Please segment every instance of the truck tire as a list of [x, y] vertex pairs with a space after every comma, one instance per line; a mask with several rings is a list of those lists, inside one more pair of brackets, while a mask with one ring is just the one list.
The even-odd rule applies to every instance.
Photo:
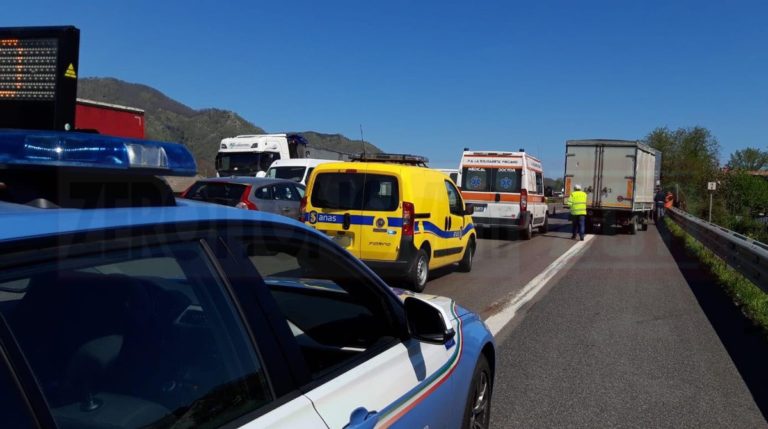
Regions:
[[630, 222], [628, 226], [628, 232], [630, 235], [634, 235], [637, 233], [638, 227], [638, 220], [636, 216], [633, 216], [630, 220]]
[[429, 259], [427, 254], [423, 249], [419, 249], [415, 257], [408, 275], [408, 287], [415, 292], [422, 292], [426, 285], [429, 273], [429, 265], [428, 267]]
[[646, 215], [645, 217], [644, 215], [641, 228], [642, 231], [647, 231], [648, 229], [649, 219]]
[[544, 234], [548, 232], [548, 214], [545, 213], [545, 216], [544, 223], [539, 227], [538, 228], [539, 233]]

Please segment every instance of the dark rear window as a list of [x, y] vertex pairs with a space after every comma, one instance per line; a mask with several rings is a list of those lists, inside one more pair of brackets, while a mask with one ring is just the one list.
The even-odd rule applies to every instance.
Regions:
[[393, 211], [399, 207], [399, 191], [397, 178], [393, 176], [370, 174], [340, 173], [319, 173], [315, 179], [311, 200], [313, 207], [342, 210]]
[[472, 167], [462, 169], [462, 181], [461, 185], [462, 189], [469, 191], [486, 192], [511, 193], [518, 193], [521, 189], [522, 170], [518, 169], [492, 168], [478, 168]]
[[235, 206], [241, 199], [246, 189], [247, 185], [243, 184], [222, 182], [212, 182], [198, 181], [189, 190], [185, 196], [186, 198], [196, 200], [215, 203], [230, 206]]

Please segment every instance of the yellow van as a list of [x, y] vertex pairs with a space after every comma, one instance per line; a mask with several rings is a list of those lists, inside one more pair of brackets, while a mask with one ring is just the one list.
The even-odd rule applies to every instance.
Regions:
[[422, 291], [426, 285], [429, 270], [459, 262], [459, 269], [466, 272], [471, 270], [473, 256], [476, 246], [476, 234], [472, 221], [472, 208], [465, 205], [460, 192], [453, 181], [443, 173], [426, 167], [426, 159], [422, 157], [394, 154], [367, 154], [348, 162], [330, 163], [317, 166], [307, 186], [307, 194], [302, 202], [302, 218], [306, 224], [326, 234], [384, 277], [405, 279], [409, 287], [416, 291]]

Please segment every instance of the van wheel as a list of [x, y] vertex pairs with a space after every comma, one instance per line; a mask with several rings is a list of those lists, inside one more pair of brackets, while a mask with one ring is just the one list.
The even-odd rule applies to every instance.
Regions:
[[545, 212], [545, 217], [544, 222], [538, 229], [539, 233], [544, 234], [548, 232], [548, 216]]
[[521, 237], [525, 240], [529, 240], [532, 238], [533, 230], [532, 223], [528, 222], [527, 226], [521, 233]]
[[472, 267], [473, 259], [473, 255], [475, 251], [475, 242], [473, 238], [471, 238], [464, 252], [464, 255], [462, 259], [459, 264], [459, 271], [464, 272], [470, 272]]
[[426, 253], [423, 249], [419, 249], [417, 253], [408, 276], [408, 282], [411, 289], [416, 292], [422, 292], [426, 285], [428, 277], [429, 271], [428, 263], [429, 259]]

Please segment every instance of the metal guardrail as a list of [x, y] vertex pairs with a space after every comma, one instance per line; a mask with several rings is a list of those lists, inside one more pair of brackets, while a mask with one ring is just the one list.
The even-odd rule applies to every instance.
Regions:
[[676, 208], [671, 208], [666, 211], [683, 229], [722, 259], [733, 268], [766, 292], [768, 292], [768, 245], [754, 240], [735, 232], [703, 220]]

